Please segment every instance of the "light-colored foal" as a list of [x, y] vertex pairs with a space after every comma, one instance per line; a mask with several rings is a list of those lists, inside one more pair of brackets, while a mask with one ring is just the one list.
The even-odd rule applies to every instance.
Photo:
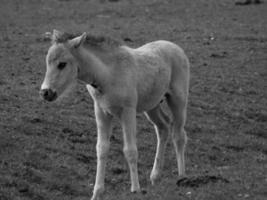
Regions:
[[[136, 140], [136, 112], [143, 112], [155, 128], [157, 136], [157, 149], [153, 167], [150, 178], [153, 185], [160, 177], [164, 161], [164, 154], [168, 136], [170, 132], [177, 158], [179, 176], [185, 175], [184, 152], [187, 139], [184, 127], [186, 119], [186, 113], [189, 85], [189, 62], [182, 49], [173, 43], [166, 41], [155, 41], [135, 49], [122, 45], [116, 43], [106, 38], [99, 37], [95, 37], [84, 34], [80, 36], [73, 36], [54, 30], [52, 37], [52, 45], [49, 50], [46, 59], [47, 69], [44, 81], [40, 92], [44, 99], [52, 101], [64, 95], [66, 91], [70, 91], [73, 85], [78, 79], [86, 83], [87, 88], [94, 101], [94, 107], [97, 126], [97, 171], [92, 200], [101, 199], [104, 189], [105, 170], [110, 144], [110, 138], [112, 130], [112, 120], [115, 116], [120, 121], [123, 131], [123, 137], [124, 145], [123, 150], [130, 169], [131, 187], [131, 192], [139, 192], [140, 188], [138, 176], [138, 170], [137, 166], [138, 156]], [[170, 118], [165, 114], [161, 106], [161, 103], [165, 98], [173, 116]]]

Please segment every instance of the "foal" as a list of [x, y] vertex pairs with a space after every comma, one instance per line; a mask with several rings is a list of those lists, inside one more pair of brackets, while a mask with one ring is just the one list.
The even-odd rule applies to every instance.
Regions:
[[[94, 108], [97, 126], [97, 143], [96, 147], [97, 155], [97, 171], [92, 200], [101, 199], [104, 189], [105, 168], [110, 144], [110, 138], [112, 130], [112, 118], [116, 117], [120, 121], [123, 131], [123, 139], [124, 145], [123, 150], [130, 169], [131, 187], [132, 192], [140, 192], [137, 164], [138, 156], [136, 141], [136, 112], [143, 112], [155, 128], [157, 136], [157, 149], [153, 167], [150, 177], [153, 186], [159, 178], [163, 167], [164, 159], [164, 154], [168, 136], [170, 133], [176, 154], [179, 174], [181, 176], [185, 175], [184, 152], [187, 139], [184, 127], [186, 119], [186, 112], [189, 84], [189, 61], [182, 49], [173, 43], [166, 41], [155, 41], [135, 49], [125, 46], [108, 38], [91, 36], [84, 33], [80, 36], [75, 36], [54, 30], [52, 37], [52, 45], [48, 51], [46, 58], [47, 71], [41, 87], [40, 95], [46, 100], [53, 101], [62, 96], [71, 89], [74, 84], [78, 79], [85, 82], [88, 90], [94, 101]], [[161, 101], [166, 100], [172, 114], [172, 120], [167, 116], [160, 105]]]

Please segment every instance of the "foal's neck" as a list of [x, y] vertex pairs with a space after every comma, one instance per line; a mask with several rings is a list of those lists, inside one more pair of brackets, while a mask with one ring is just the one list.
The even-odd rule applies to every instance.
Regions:
[[108, 66], [103, 61], [101, 57], [101, 53], [97, 53], [86, 49], [87, 48], [81, 47], [80, 47], [75, 54], [75, 56], [79, 64], [79, 68], [78, 79], [97, 88], [104, 88], [107, 83], [108, 85], [107, 81], [109, 80], [110, 70]]

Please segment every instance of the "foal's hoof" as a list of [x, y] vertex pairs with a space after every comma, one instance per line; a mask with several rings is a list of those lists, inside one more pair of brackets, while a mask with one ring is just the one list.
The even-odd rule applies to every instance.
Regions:
[[103, 198], [103, 194], [96, 196], [92, 196], [91, 200], [102, 200]]
[[160, 182], [161, 178], [160, 174], [158, 173], [154, 173], [156, 174], [152, 174], [150, 175], [150, 179], [152, 186], [154, 186], [158, 183]]
[[103, 198], [104, 192], [104, 188], [97, 188], [99, 189], [95, 189], [92, 198], [91, 196], [91, 200], [102, 200]]
[[130, 193], [136, 194], [139, 193], [143, 194], [147, 194], [147, 191], [144, 189], [140, 189], [139, 191], [134, 191]]
[[141, 194], [147, 194], [147, 190], [143, 189], [141, 189]]

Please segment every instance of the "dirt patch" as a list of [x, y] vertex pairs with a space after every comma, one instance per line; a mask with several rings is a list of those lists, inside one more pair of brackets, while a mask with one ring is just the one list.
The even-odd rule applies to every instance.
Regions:
[[202, 187], [200, 186], [205, 185], [211, 183], [216, 183], [218, 182], [227, 183], [231, 182], [227, 179], [222, 177], [223, 176], [217, 175], [200, 175], [202, 176], [186, 177], [182, 178], [177, 181], [177, 186], [182, 187], [194, 187], [192, 188], [198, 187]]

